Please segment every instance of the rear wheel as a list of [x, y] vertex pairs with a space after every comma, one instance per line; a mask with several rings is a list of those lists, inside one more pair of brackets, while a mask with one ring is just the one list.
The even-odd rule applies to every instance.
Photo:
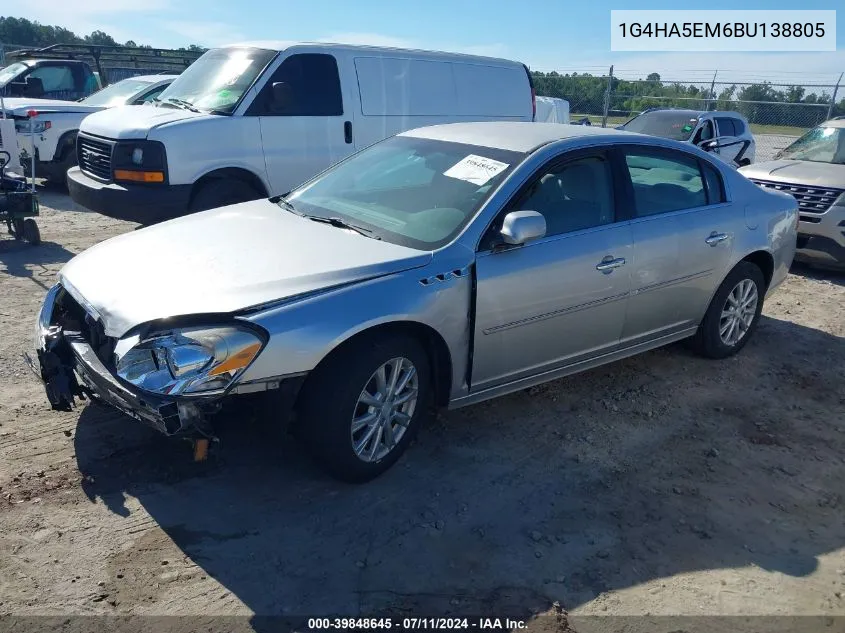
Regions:
[[202, 185], [192, 198], [189, 208], [190, 212], [197, 212], [256, 199], [261, 198], [261, 193], [257, 191], [250, 185], [242, 180], [232, 179], [214, 179]]
[[365, 482], [383, 473], [399, 459], [431, 411], [432, 389], [429, 360], [423, 346], [413, 338], [399, 335], [389, 335], [384, 338], [360, 340], [343, 349], [315, 370], [304, 386], [298, 405], [298, 433], [317, 462], [334, 477], [347, 482]]
[[759, 319], [762, 310], [766, 287], [763, 272], [753, 263], [742, 261], [731, 271], [717, 290], [693, 340], [693, 345], [697, 352], [709, 358], [725, 358], [738, 352], [748, 341]]

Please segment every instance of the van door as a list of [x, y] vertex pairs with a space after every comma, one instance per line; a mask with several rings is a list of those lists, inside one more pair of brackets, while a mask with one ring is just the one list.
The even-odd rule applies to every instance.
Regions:
[[259, 116], [262, 147], [271, 195], [285, 193], [349, 154], [353, 151], [351, 113], [345, 114], [337, 61], [333, 55], [324, 53], [295, 53], [282, 61], [270, 77], [247, 110], [246, 116]]
[[377, 54], [355, 56], [354, 65], [359, 91], [360, 114], [356, 122], [355, 141], [359, 148], [364, 147], [393, 135], [413, 128], [460, 120], [452, 63], [446, 61], [382, 56]]

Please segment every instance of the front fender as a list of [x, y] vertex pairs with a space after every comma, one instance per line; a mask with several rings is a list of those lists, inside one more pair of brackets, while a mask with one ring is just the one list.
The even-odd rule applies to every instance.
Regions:
[[450, 353], [452, 369], [450, 397], [466, 393], [466, 377], [471, 328], [469, 315], [472, 292], [471, 258], [464, 256], [438, 257], [428, 266], [366, 281], [300, 301], [242, 317], [265, 329], [270, 335], [269, 343], [241, 378], [242, 382], [259, 381], [274, 377], [310, 372], [343, 342], [360, 333], [379, 326], [399, 322], [414, 322], [429, 326], [443, 338]]

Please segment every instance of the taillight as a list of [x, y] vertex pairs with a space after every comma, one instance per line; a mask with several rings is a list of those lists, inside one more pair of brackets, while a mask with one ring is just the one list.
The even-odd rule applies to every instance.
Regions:
[[536, 90], [532, 87], [531, 91], [532, 99], [532, 120], [536, 119]]

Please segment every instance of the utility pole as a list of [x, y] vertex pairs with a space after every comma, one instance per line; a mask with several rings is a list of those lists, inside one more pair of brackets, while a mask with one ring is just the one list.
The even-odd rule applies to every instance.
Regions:
[[605, 96], [603, 111], [602, 123], [602, 127], [607, 127], [607, 122], [608, 114], [610, 106], [610, 98], [612, 87], [613, 72], [614, 68], [612, 64], [609, 70], [608, 81]]
[[836, 99], [838, 91], [839, 86], [842, 82], [843, 76], [845, 73], [841, 73], [834, 88], [832, 95], [831, 101], [828, 108], [827, 119], [831, 119], [833, 110], [836, 104]]
[[710, 109], [709, 104], [715, 102], [715, 84], [718, 71], [719, 70], [715, 70], [713, 78], [711, 83], [710, 96], [710, 102], [707, 107], [708, 112]]

